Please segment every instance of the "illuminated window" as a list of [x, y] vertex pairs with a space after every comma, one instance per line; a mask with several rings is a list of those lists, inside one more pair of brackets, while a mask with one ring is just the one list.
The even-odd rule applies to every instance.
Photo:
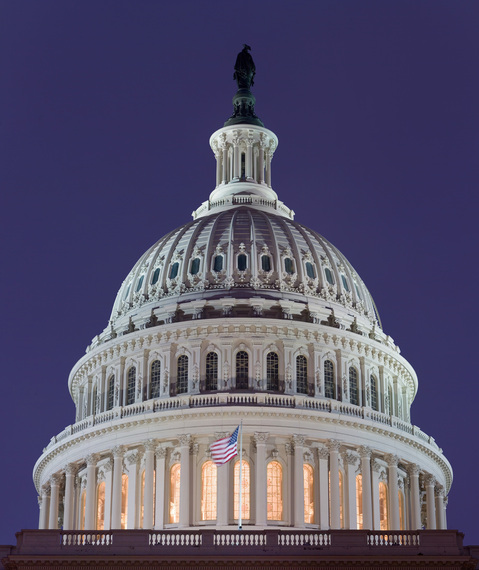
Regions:
[[170, 474], [170, 496], [169, 519], [170, 523], [179, 523], [180, 492], [180, 464], [176, 463], [171, 467]]
[[140, 490], [140, 528], [143, 528], [144, 516], [144, 503], [145, 481], [145, 470], [143, 470], [141, 475]]
[[85, 521], [86, 501], [86, 490], [83, 490], [81, 494], [80, 501], [80, 530], [85, 530]]
[[388, 517], [387, 492], [387, 487], [385, 483], [381, 482], [379, 484], [379, 500], [380, 522], [380, 530], [388, 530], [389, 526]]
[[136, 368], [133, 366], [128, 369], [127, 375], [127, 396], [126, 405], [134, 404], [135, 400], [136, 378]]
[[358, 377], [357, 370], [353, 367], [349, 367], [349, 378], [350, 400], [351, 404], [359, 405]]
[[178, 357], [177, 366], [177, 393], [179, 394], [183, 393], [187, 393], [188, 389], [188, 358], [185, 354]]
[[156, 268], [153, 274], [151, 282], [152, 285], [156, 284], [159, 278], [160, 270], [160, 268]]
[[179, 264], [180, 263], [176, 262], [171, 266], [169, 278], [171, 279], [175, 279], [176, 278], [178, 274]]
[[122, 474], [122, 482], [121, 505], [121, 529], [127, 529], [128, 502], [128, 477], [126, 474]]
[[193, 276], [194, 275], [198, 274], [200, 267], [200, 259], [198, 258], [194, 258], [191, 264], [190, 272]]
[[283, 503], [282, 492], [282, 465], [277, 461], [271, 461], [267, 466], [267, 520], [282, 520]]
[[247, 256], [244, 254], [239, 254], [237, 258], [237, 263], [239, 272], [240, 271], [245, 271], [247, 267]]
[[114, 405], [115, 385], [115, 379], [114, 375], [111, 375], [108, 380], [107, 397], [107, 410], [111, 410], [112, 409]]
[[289, 274], [293, 274], [294, 272], [294, 265], [292, 259], [288, 258], [285, 258], [284, 260], [285, 272]]
[[340, 508], [340, 528], [344, 528], [344, 495], [343, 491], [344, 487], [343, 486], [343, 474], [340, 470], [339, 473], [339, 486]]
[[307, 360], [305, 356], [299, 355], [296, 359], [296, 382], [297, 392], [303, 394], [307, 394], [308, 392], [307, 364]]
[[400, 530], [405, 530], [405, 511], [404, 496], [403, 492], [399, 489], [398, 494], [399, 513], [400, 525]]
[[213, 461], [206, 461], [202, 467], [202, 473], [201, 512], [201, 520], [215, 520], [217, 516], [217, 467]]
[[150, 390], [150, 398], [157, 398], [160, 396], [161, 376], [161, 364], [159, 360], [154, 360], [151, 365]]
[[335, 398], [334, 368], [333, 363], [329, 360], [324, 361], [324, 379], [325, 393], [325, 397], [330, 398]]
[[315, 272], [312, 263], [308, 262], [307, 261], [305, 265], [306, 267], [306, 272], [308, 277], [312, 279], [316, 278], [315, 277]]
[[332, 273], [330, 269], [326, 267], [325, 270], [326, 279], [330, 285], [334, 285], [334, 279]]
[[248, 389], [248, 368], [249, 364], [248, 353], [245, 351], [239, 351], [236, 355], [236, 389], [244, 390]]
[[363, 529], [363, 500], [362, 479], [362, 475], [358, 474], [356, 477], [356, 500], [357, 522], [357, 529]]
[[213, 269], [215, 272], [219, 272], [222, 271], [223, 267], [223, 256], [221, 255], [216, 255], [214, 259], [214, 264]]
[[101, 482], [97, 488], [97, 515], [96, 530], [104, 530], [105, 516], [105, 482]]
[[377, 380], [375, 376], [371, 375], [370, 379], [371, 393], [371, 408], [376, 411], [378, 411], [378, 389]]
[[144, 279], [144, 275], [142, 275], [139, 280], [137, 284], [136, 291], [134, 292], [139, 292], [142, 286]]
[[218, 356], [216, 352], [209, 352], [206, 357], [206, 380], [205, 384], [206, 390], [218, 390]]
[[[241, 499], [242, 507], [241, 512], [242, 516], [242, 520], [250, 520], [250, 468], [249, 464], [246, 460], [242, 460], [242, 469], [241, 478], [242, 484], [241, 489], [242, 495]], [[239, 520], [239, 478], [240, 462], [237, 461], [234, 468], [234, 519]]]
[[267, 391], [279, 391], [279, 358], [276, 352], [269, 352], [267, 355]]
[[314, 474], [313, 467], [308, 464], [304, 464], [303, 467], [304, 498], [304, 522], [308, 524], [314, 524]]
[[262, 270], [266, 272], [272, 271], [271, 270], [271, 260], [269, 256], [268, 255], [265, 255], [261, 256], [261, 262]]

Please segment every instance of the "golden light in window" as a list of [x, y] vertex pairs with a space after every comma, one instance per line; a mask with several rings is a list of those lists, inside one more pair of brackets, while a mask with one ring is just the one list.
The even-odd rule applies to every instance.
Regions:
[[400, 526], [400, 530], [404, 530], [405, 528], [405, 516], [404, 499], [404, 495], [403, 493], [400, 489], [398, 492], [399, 512]]
[[267, 520], [282, 520], [283, 503], [282, 492], [282, 467], [280, 463], [276, 461], [271, 461], [267, 467]]
[[86, 501], [86, 490], [83, 490], [81, 494], [80, 501], [80, 530], [84, 530], [85, 528], [85, 521]]
[[362, 479], [362, 475], [358, 474], [356, 477], [356, 500], [357, 522], [357, 529], [363, 529], [363, 500]]
[[105, 482], [101, 482], [98, 486], [97, 491], [97, 519], [96, 530], [104, 530], [105, 514]]
[[304, 464], [303, 467], [304, 498], [304, 522], [310, 524], [314, 523], [314, 474], [313, 467], [308, 464]]
[[176, 463], [171, 467], [170, 476], [170, 496], [169, 519], [169, 523], [179, 523], [180, 490], [180, 464]]
[[[242, 472], [241, 476], [242, 482], [242, 496], [241, 500], [242, 504], [242, 519], [246, 520], [250, 519], [250, 468], [249, 464], [246, 460], [242, 460]], [[239, 520], [239, 477], [240, 463], [238, 460], [234, 467], [234, 519]]]
[[388, 517], [387, 494], [387, 487], [385, 483], [381, 482], [379, 484], [379, 499], [380, 521], [380, 530], [388, 530], [389, 523], [388, 522]]
[[202, 481], [201, 504], [201, 520], [215, 520], [217, 516], [217, 467], [213, 461], [206, 461], [202, 467]]
[[122, 474], [122, 483], [121, 506], [121, 529], [127, 529], [128, 500], [128, 477], [126, 474]]
[[339, 473], [339, 486], [340, 508], [340, 528], [344, 528], [344, 503], [343, 482], [343, 474], [340, 470]]
[[144, 516], [144, 502], [145, 480], [145, 470], [143, 470], [141, 475], [140, 492], [140, 528], [143, 528]]

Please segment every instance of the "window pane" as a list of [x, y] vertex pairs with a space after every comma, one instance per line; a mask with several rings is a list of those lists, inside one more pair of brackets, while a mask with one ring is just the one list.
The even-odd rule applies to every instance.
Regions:
[[372, 375], [370, 378], [371, 392], [371, 406], [373, 410], [378, 411], [378, 392], [377, 381], [376, 377]]
[[221, 255], [219, 255], [214, 258], [214, 268], [213, 268], [215, 272], [219, 272], [222, 271], [223, 267], [223, 256]]
[[177, 393], [179, 394], [183, 393], [187, 393], [188, 389], [188, 358], [186, 355], [182, 355], [178, 358], [177, 369]]
[[297, 392], [303, 394], [308, 394], [308, 387], [307, 382], [308, 384], [307, 373], [307, 360], [305, 356], [301, 355], [296, 358], [296, 384]]
[[348, 283], [345, 276], [343, 275], [341, 275], [342, 282], [345, 289], [348, 293], [350, 291]]
[[[248, 462], [242, 459], [242, 465], [241, 482], [242, 480], [241, 491], [242, 495], [241, 500], [242, 505], [241, 514], [243, 520], [250, 520], [250, 467]], [[234, 519], [239, 520], [239, 478], [240, 462], [237, 461], [234, 468]]]
[[199, 272], [200, 264], [200, 259], [198, 258], [196, 258], [192, 261], [191, 266], [191, 274], [194, 275], [198, 273]]
[[275, 352], [271, 352], [267, 354], [267, 391], [279, 391], [279, 360], [278, 356]]
[[127, 377], [127, 398], [126, 405], [134, 404], [135, 400], [136, 376], [136, 367], [132, 367], [128, 370]]
[[179, 523], [180, 490], [180, 464], [179, 463], [172, 465], [170, 472], [170, 494], [169, 517], [169, 523]]
[[333, 363], [328, 360], [324, 362], [324, 375], [325, 393], [325, 397], [330, 398], [335, 398], [334, 370]]
[[176, 278], [178, 274], [179, 264], [180, 263], [176, 262], [171, 266], [170, 275], [170, 279], [174, 279]]
[[293, 274], [294, 272], [294, 268], [293, 261], [289, 258], [285, 258], [284, 261], [285, 268], [285, 272], [289, 274]]
[[201, 507], [201, 520], [215, 520], [217, 516], [217, 467], [213, 461], [208, 461], [202, 465], [202, 484]]
[[248, 389], [248, 353], [244, 351], [239, 351], [236, 356], [236, 389], [243, 390]]
[[150, 398], [157, 398], [160, 396], [161, 376], [161, 364], [159, 360], [154, 360], [151, 366], [150, 394]]
[[315, 278], [315, 273], [313, 265], [310, 262], [306, 262], [306, 270], [307, 276], [313, 279]]
[[114, 405], [115, 383], [115, 378], [112, 374], [109, 378], [108, 383], [107, 404], [107, 410], [111, 410], [112, 409]]
[[282, 520], [282, 510], [283, 506], [282, 491], [282, 467], [280, 463], [276, 461], [271, 461], [267, 467], [267, 520]]
[[350, 367], [349, 370], [349, 378], [350, 398], [350, 402], [355, 405], [359, 405], [358, 379], [357, 369]]
[[122, 486], [121, 509], [121, 529], [127, 529], [128, 500], [128, 477], [125, 473], [122, 476]]
[[329, 268], [325, 268], [325, 272], [326, 278], [329, 284], [334, 285], [334, 279], [331, 271]]
[[358, 474], [356, 477], [356, 499], [357, 521], [357, 529], [363, 529], [363, 503], [362, 480], [362, 475]]
[[105, 482], [101, 482], [98, 486], [97, 491], [97, 521], [96, 530], [104, 530], [105, 514]]
[[239, 254], [237, 260], [238, 266], [238, 270], [243, 271], [245, 271], [247, 267], [247, 258], [245, 254]]
[[214, 352], [209, 352], [206, 357], [206, 390], [218, 390], [218, 355]]
[[265, 255], [264, 254], [261, 258], [262, 270], [268, 272], [271, 270], [271, 261], [269, 256]]
[[159, 278], [160, 270], [160, 268], [156, 268], [153, 274], [151, 283], [154, 284], [156, 284]]
[[304, 463], [303, 468], [304, 490], [304, 522], [308, 524], [314, 524], [314, 475], [313, 466]]
[[136, 292], [140, 291], [141, 288], [143, 283], [144, 277], [144, 275], [142, 275], [139, 280], [136, 288]]
[[387, 495], [387, 488], [385, 483], [379, 482], [379, 504], [380, 510], [380, 530], [388, 530], [388, 518]]

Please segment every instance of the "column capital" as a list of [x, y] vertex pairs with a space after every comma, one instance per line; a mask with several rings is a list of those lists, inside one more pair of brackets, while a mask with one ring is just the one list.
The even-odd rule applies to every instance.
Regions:
[[145, 450], [146, 451], [155, 451], [157, 444], [156, 440], [154, 439], [149, 439], [142, 443]]
[[358, 450], [358, 452], [361, 458], [365, 458], [370, 459], [372, 454], [372, 450], [370, 447], [366, 446], [360, 446]]
[[346, 464], [354, 466], [357, 464], [359, 457], [351, 451], [346, 451], [343, 455], [343, 459]]
[[318, 448], [318, 455], [320, 459], [326, 459], [326, 461], [329, 457], [329, 450], [325, 447], [320, 447], [322, 448]]
[[255, 432], [253, 437], [255, 442], [257, 445], [262, 444], [266, 444], [267, 441], [269, 437], [269, 432]]
[[73, 476], [75, 476], [77, 472], [78, 468], [76, 464], [72, 463], [70, 463], [66, 465], [64, 469], [66, 475]]
[[306, 438], [301, 434], [294, 434], [292, 438], [294, 446], [294, 447], [299, 446], [304, 446], [304, 445]]
[[97, 463], [99, 459], [99, 455], [94, 453], [87, 455], [85, 459], [87, 464], [87, 466], [96, 466]]
[[393, 467], [397, 467], [399, 462], [399, 459], [397, 455], [391, 454], [386, 454], [385, 457], [386, 463], [387, 461], [388, 466]]
[[420, 469], [418, 465], [416, 464], [409, 464], [407, 467], [407, 471], [410, 477], [416, 477], [419, 475]]
[[160, 447], [156, 449], [155, 454], [155, 455], [157, 459], [162, 459], [166, 458], [168, 450], [168, 448], [167, 448]]
[[113, 447], [112, 452], [113, 456], [118, 458], [122, 458], [124, 455], [126, 451], [126, 449], [124, 446], [120, 445]]
[[137, 450], [135, 451], [126, 457], [128, 458], [126, 458], [129, 465], [133, 465], [138, 464], [139, 460], [140, 462], [141, 455], [139, 451]]
[[292, 442], [286, 442], [285, 445], [285, 450], [287, 455], [289, 456], [293, 455], [294, 451], [294, 447]]
[[440, 497], [443, 499], [444, 499], [446, 492], [445, 494], [445, 490], [442, 486], [436, 485], [435, 490], [435, 492], [436, 496]]
[[428, 473], [425, 477], [425, 482], [426, 486], [429, 486], [434, 487], [436, 483], [436, 479], [433, 475], [429, 474]]
[[190, 454], [195, 455], [197, 455], [199, 451], [199, 445], [198, 443], [194, 443], [191, 445]]
[[50, 481], [50, 485], [51, 487], [55, 486], [59, 486], [61, 482], [61, 476], [58, 474], [52, 474], [49, 480]]
[[191, 434], [181, 434], [177, 436], [181, 447], [189, 446], [191, 442]]
[[339, 452], [339, 451], [341, 447], [341, 442], [338, 440], [335, 439], [331, 439], [327, 441], [327, 446], [330, 452]]

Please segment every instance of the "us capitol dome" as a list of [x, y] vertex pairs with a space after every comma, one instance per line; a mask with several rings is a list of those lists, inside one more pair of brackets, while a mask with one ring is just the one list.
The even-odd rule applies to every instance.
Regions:
[[[233, 528], [241, 517], [243, 525], [256, 529], [281, 526], [299, 529], [356, 529], [385, 530], [446, 529], [445, 504], [452, 480], [451, 467], [432, 437], [410, 423], [410, 410], [418, 386], [415, 371], [383, 329], [375, 304], [363, 280], [342, 253], [321, 235], [295, 221], [294, 212], [279, 199], [272, 187], [272, 160], [279, 141], [255, 114], [255, 99], [251, 91], [255, 70], [247, 45], [238, 56], [234, 72], [239, 88], [233, 99], [234, 114], [209, 139], [216, 161], [216, 187], [194, 213], [192, 221], [166, 234], [142, 255], [119, 288], [107, 326], [92, 342], [69, 376], [68, 387], [76, 408], [75, 422], [53, 437], [34, 467], [34, 480], [39, 497], [39, 528], [71, 530]], [[242, 422], [241, 507], [240, 500], [240, 455], [218, 467], [211, 458], [210, 444], [233, 433]]]

